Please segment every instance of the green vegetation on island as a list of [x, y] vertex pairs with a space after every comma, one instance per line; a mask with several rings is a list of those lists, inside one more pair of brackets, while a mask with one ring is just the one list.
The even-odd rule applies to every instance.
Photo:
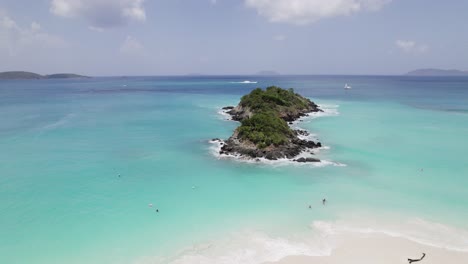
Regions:
[[291, 130], [286, 122], [278, 116], [278, 114], [272, 111], [266, 111], [253, 114], [250, 118], [245, 119], [241, 122], [241, 126], [237, 128], [240, 140], [241, 139], [249, 140], [255, 144], [260, 148], [264, 148], [272, 145], [278, 146], [286, 143], [289, 137], [294, 135], [293, 131]]
[[19, 80], [46, 79], [57, 79], [78, 78], [91, 78], [87, 76], [86, 76], [68, 73], [63, 73], [47, 75], [41, 75], [36, 73], [21, 71], [11, 71], [7, 72], [0, 72], [0, 80]]
[[[259, 88], [255, 89], [249, 94], [242, 97], [239, 105], [244, 109], [248, 109], [251, 114], [248, 118], [241, 119], [241, 126], [238, 128], [239, 138], [249, 140], [261, 148], [265, 148], [273, 144], [277, 146], [286, 143], [288, 138], [294, 135], [293, 131], [289, 127], [284, 117], [291, 116], [296, 116], [300, 112], [308, 109], [310, 101], [307, 99], [295, 93], [293, 89], [286, 90], [275, 86], [271, 86], [263, 90]], [[289, 118], [289, 121], [293, 118]]]
[[[305, 131], [291, 129], [288, 124], [312, 112], [317, 112], [321, 111], [316, 104], [304, 97], [296, 93], [291, 89], [286, 90], [272, 85], [264, 90], [260, 88], [255, 89], [248, 94], [242, 97], [239, 104], [235, 107], [232, 106], [223, 108], [231, 115], [233, 120], [240, 121], [241, 125], [235, 130], [233, 135], [225, 142], [220, 151], [221, 154], [238, 154], [252, 158], [263, 157], [268, 159], [293, 158], [300, 154], [304, 150], [321, 146], [321, 144], [301, 139], [297, 136], [309, 134]], [[317, 159], [310, 158], [308, 161], [317, 161]]]
[[242, 96], [240, 103], [241, 106], [250, 108], [254, 112], [263, 112], [270, 111], [275, 112], [278, 114], [294, 113], [306, 109], [311, 101], [295, 93], [293, 89], [291, 88], [287, 90], [275, 86], [271, 86], [263, 90], [260, 88], [254, 89], [250, 94]]

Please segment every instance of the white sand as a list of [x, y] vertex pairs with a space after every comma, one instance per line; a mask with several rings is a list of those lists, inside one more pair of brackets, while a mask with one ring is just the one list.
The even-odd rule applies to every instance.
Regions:
[[414, 262], [414, 264], [443, 264], [447, 263], [460, 264], [468, 264], [468, 252], [450, 250], [434, 247], [413, 242], [404, 238], [393, 237], [379, 234], [365, 235], [359, 235], [355, 235], [343, 237], [339, 242], [336, 248], [332, 251], [331, 256], [309, 257], [311, 256], [288, 256], [277, 262], [267, 262], [277, 264], [332, 264], [342, 263], [351, 264], [372, 264], [400, 264], [408, 263], [407, 258], [419, 259], [424, 251], [427, 255], [421, 262]]

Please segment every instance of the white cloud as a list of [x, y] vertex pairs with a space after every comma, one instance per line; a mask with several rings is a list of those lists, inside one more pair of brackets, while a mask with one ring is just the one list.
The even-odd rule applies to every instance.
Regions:
[[31, 29], [32, 31], [36, 31], [36, 32], [40, 30], [41, 29], [41, 25], [40, 24], [36, 22], [32, 22], [31, 25]]
[[99, 27], [91, 26], [90, 26], [87, 28], [93, 31], [100, 32], [104, 32], [104, 29]]
[[284, 35], [278, 34], [280, 35], [275, 35], [274, 38], [274, 40], [280, 41], [284, 41], [286, 38], [286, 36]]
[[378, 10], [392, 0], [245, 0], [245, 3], [248, 7], [256, 9], [259, 14], [265, 17], [272, 22], [282, 22], [302, 25], [314, 22], [321, 19], [337, 16], [349, 15], [363, 10], [372, 11]]
[[123, 25], [127, 23], [131, 20], [142, 21], [146, 21], [146, 13], [143, 4], [145, 0], [51, 0], [50, 7], [50, 11], [54, 14], [59, 16], [72, 18], [76, 17], [88, 20], [92, 27], [97, 28], [115, 27]]
[[133, 37], [131, 36], [127, 36], [125, 40], [122, 44], [120, 48], [120, 52], [125, 54], [134, 55], [142, 54], [144, 51], [144, 46], [137, 40]]
[[16, 29], [19, 27], [15, 24], [17, 23], [11, 19], [11, 18], [4, 14], [0, 13], [0, 27], [4, 29], [10, 30], [12, 29]]
[[0, 51], [6, 51], [8, 56], [15, 56], [23, 52], [37, 51], [37, 50], [45, 48], [57, 48], [65, 46], [65, 42], [62, 38], [47, 33], [43, 31], [40, 24], [33, 21], [29, 27], [23, 27], [17, 24], [14, 20], [4, 13], [0, 13]]
[[410, 40], [397, 40], [395, 43], [396, 46], [404, 52], [409, 53], [424, 53], [428, 51], [429, 47], [425, 44], [419, 44], [414, 41]]

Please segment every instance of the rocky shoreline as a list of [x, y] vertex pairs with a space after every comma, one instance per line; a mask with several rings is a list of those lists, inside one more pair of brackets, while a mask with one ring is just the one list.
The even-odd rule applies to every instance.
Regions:
[[[313, 149], [322, 147], [321, 143], [310, 140], [300, 139], [310, 135], [306, 130], [295, 129], [286, 143], [278, 146], [272, 145], [265, 148], [260, 148], [255, 144], [249, 141], [240, 138], [238, 130], [235, 130], [232, 136], [228, 139], [224, 141], [218, 138], [212, 139], [212, 141], [217, 142], [221, 145], [219, 155], [228, 155], [239, 156], [250, 159], [255, 159], [264, 158], [270, 160], [288, 159], [299, 163], [320, 162], [320, 159], [313, 157]], [[309, 101], [307, 108], [292, 112], [286, 113], [280, 113], [280, 117], [290, 125], [295, 121], [303, 117], [307, 117], [310, 113], [319, 112], [324, 112], [314, 103]], [[241, 122], [243, 120], [252, 116], [252, 111], [248, 108], [239, 106], [227, 106], [222, 108], [223, 111], [231, 116], [232, 120]], [[309, 157], [297, 157], [306, 152]]]

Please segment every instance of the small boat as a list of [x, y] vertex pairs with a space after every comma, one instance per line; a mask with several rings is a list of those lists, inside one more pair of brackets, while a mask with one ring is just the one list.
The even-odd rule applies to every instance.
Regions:
[[344, 87], [344, 89], [351, 89], [351, 86], [350, 86], [346, 83]]
[[230, 83], [245, 84], [256, 84], [259, 82], [255, 81], [245, 80], [246, 81], [232, 82]]

